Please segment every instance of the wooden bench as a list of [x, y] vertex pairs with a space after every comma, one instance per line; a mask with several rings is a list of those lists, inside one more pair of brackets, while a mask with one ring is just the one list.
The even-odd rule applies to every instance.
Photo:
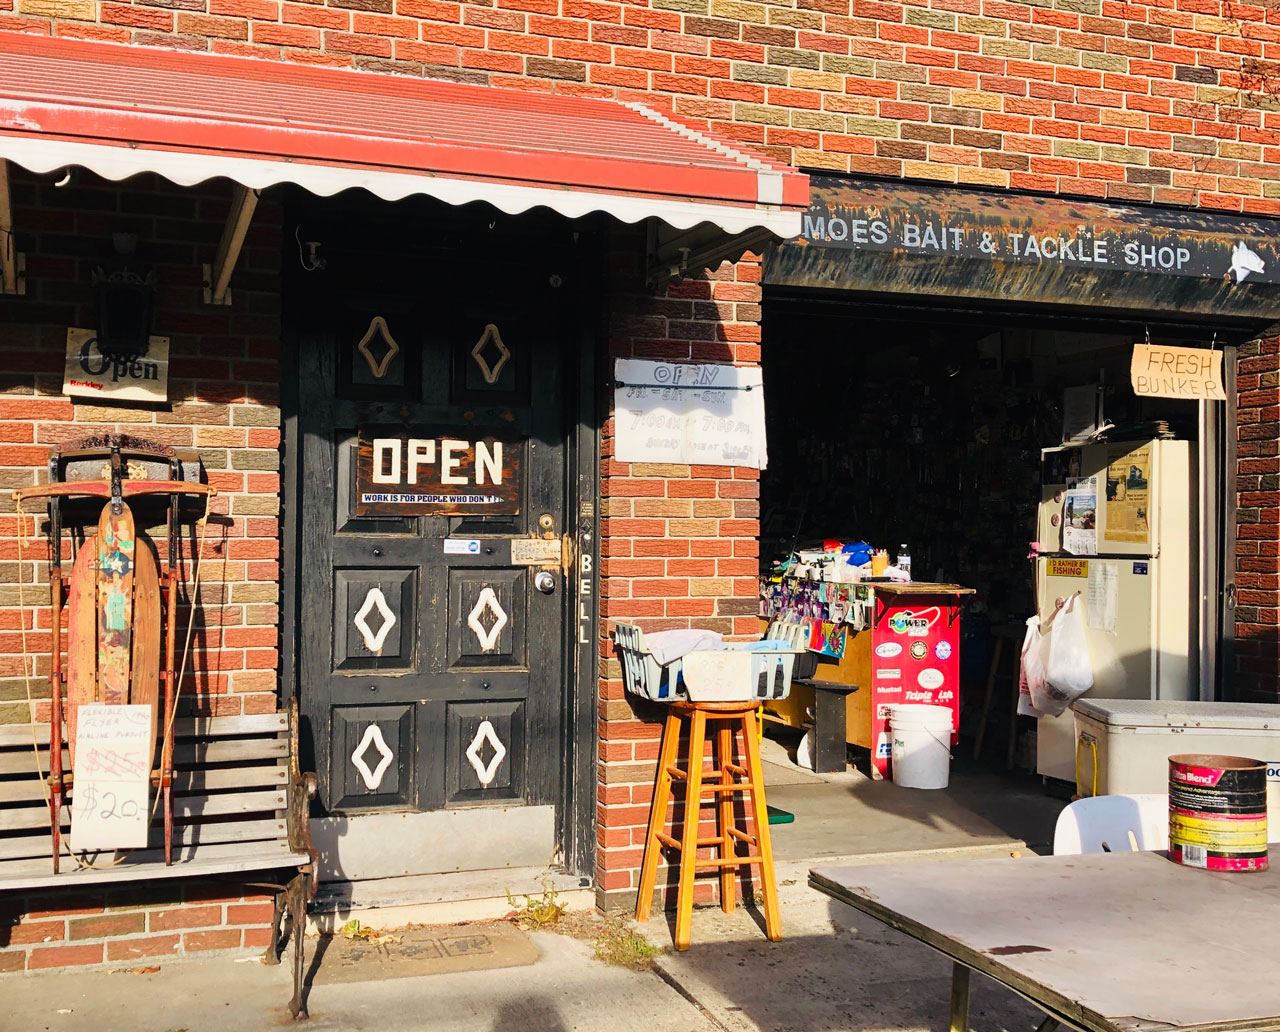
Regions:
[[[43, 779], [35, 774], [38, 755], [42, 775], [48, 775], [49, 725], [35, 725], [26, 724], [0, 728], [0, 892], [87, 887], [117, 883], [240, 874], [248, 884], [275, 890], [276, 900], [271, 937], [264, 960], [278, 964], [282, 918], [287, 908], [292, 918], [294, 993], [289, 1006], [294, 1018], [306, 1016], [302, 1003], [303, 947], [307, 904], [317, 888], [317, 856], [309, 838], [309, 803], [316, 791], [315, 775], [299, 772], [296, 705], [287, 711], [247, 716], [186, 718], [175, 720], [175, 743], [173, 864], [164, 865], [162, 814], [155, 813], [147, 849], [123, 852], [121, 862], [111, 866], [112, 854], [96, 858], [94, 868], [81, 867], [67, 852], [67, 836], [63, 834], [61, 874], [53, 874], [49, 808]], [[69, 814], [63, 809], [63, 831], [69, 826]]]

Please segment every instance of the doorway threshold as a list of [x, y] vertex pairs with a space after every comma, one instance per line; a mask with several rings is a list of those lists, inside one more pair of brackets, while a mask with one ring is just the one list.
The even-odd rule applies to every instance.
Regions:
[[542, 866], [454, 872], [322, 883], [308, 910], [309, 932], [321, 934], [337, 933], [349, 920], [358, 919], [364, 925], [381, 929], [402, 927], [408, 924], [443, 924], [501, 918], [524, 905], [526, 895], [536, 900], [552, 893], [556, 901], [578, 909], [595, 906], [595, 896], [590, 877], [551, 871]]

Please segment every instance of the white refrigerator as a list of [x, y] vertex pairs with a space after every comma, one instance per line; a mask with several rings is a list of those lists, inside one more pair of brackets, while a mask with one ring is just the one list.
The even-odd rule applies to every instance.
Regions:
[[[1042, 454], [1042, 494], [1038, 522], [1039, 559], [1036, 564], [1036, 598], [1042, 623], [1074, 593], [1085, 616], [1094, 684], [1085, 698], [1182, 701], [1198, 697], [1197, 507], [1193, 444], [1187, 441], [1151, 440], [1047, 448]], [[1037, 770], [1041, 775], [1076, 783], [1076, 732], [1071, 709], [1058, 716], [1038, 719]]]

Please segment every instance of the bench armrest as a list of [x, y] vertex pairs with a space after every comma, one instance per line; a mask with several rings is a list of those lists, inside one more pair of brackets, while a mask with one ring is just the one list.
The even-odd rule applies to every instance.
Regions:
[[307, 898], [313, 897], [318, 887], [318, 854], [310, 835], [310, 803], [316, 797], [318, 790], [317, 775], [313, 772], [300, 772], [299, 760], [298, 726], [299, 720], [296, 699], [290, 701], [288, 709], [289, 721], [290, 776], [287, 791], [287, 806], [286, 821], [289, 846], [293, 851], [308, 854], [311, 859]]

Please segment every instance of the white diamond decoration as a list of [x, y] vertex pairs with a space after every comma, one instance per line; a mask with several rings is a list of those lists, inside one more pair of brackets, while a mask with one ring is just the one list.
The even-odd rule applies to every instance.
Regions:
[[[375, 315], [363, 337], [357, 345], [357, 349], [364, 357], [369, 366], [374, 377], [380, 379], [384, 377], [391, 361], [400, 352], [400, 347], [391, 334], [384, 317]], [[380, 361], [375, 360], [369, 346], [379, 333], [387, 345], [387, 350]]]
[[[496, 594], [491, 587], [486, 586], [481, 592], [475, 606], [469, 614], [467, 622], [475, 634], [482, 650], [486, 652], [492, 651], [496, 646], [500, 633], [508, 621], [508, 617], [499, 604]], [[495, 622], [487, 631], [480, 619], [487, 609], [494, 615]]]
[[[388, 768], [394, 759], [393, 754], [388, 747], [378, 725], [370, 723], [367, 727], [361, 740], [351, 757], [352, 763], [360, 773], [367, 789], [373, 791], [379, 787]], [[371, 770], [366, 761], [364, 755], [371, 743], [381, 756], [377, 766]]]
[[[388, 635], [397, 622], [395, 615], [388, 606], [382, 590], [378, 587], [373, 587], [368, 592], [360, 609], [354, 618], [353, 623], [360, 632], [365, 646], [371, 652], [380, 653]], [[379, 629], [375, 634], [367, 621], [368, 616], [375, 607], [378, 611], [382, 621]]]
[[[487, 384], [492, 385], [496, 383], [504, 367], [511, 357], [511, 353], [502, 340], [500, 333], [495, 324], [487, 324], [481, 337], [471, 352], [473, 358], [480, 370]], [[483, 352], [489, 343], [493, 343], [499, 354], [498, 361], [491, 366], [485, 358]]]
[[[489, 720], [485, 719], [481, 723], [472, 742], [466, 751], [466, 756], [473, 767], [482, 786], [487, 787], [492, 781], [507, 751], [505, 747], [498, 738], [495, 729]], [[486, 739], [495, 752], [486, 766], [481, 759], [481, 751]]]

